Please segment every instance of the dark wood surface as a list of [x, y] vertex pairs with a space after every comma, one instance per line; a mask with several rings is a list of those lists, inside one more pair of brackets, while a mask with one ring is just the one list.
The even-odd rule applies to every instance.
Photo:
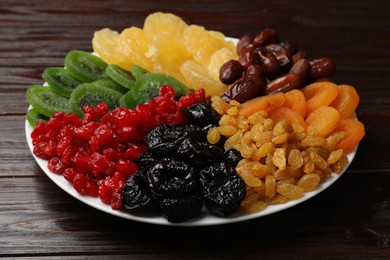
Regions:
[[[0, 0], [0, 257], [51, 259], [69, 258], [73, 259], [94, 258], [178, 259], [299, 258], [382, 259], [390, 257], [390, 28], [390, 2], [384, 0], [358, 1], [354, 0], [306, 1], [258, 1], [254, 0], [194, 1], [174, 1], [66, 0]], [[337, 66], [336, 82], [354, 85], [362, 98], [356, 114], [366, 127], [366, 136], [361, 143], [354, 161], [344, 176], [328, 189], [312, 199], [288, 210], [261, 218], [240, 223], [210, 227], [169, 227], [139, 223], [115, 217], [89, 207], [64, 192], [47, 177], [35, 162], [28, 149], [24, 131], [24, 117], [28, 105], [25, 99], [25, 91], [30, 84], [42, 84], [41, 73], [47, 66], [62, 66], [65, 53], [72, 49], [92, 50], [91, 41], [94, 31], [106, 27], [120, 31], [129, 26], [142, 26], [145, 16], [154, 11], [174, 12], [188, 22], [223, 32], [227, 36], [238, 37], [245, 33], [255, 33], [268, 26], [277, 30], [283, 39], [295, 40], [313, 58], [325, 56], [333, 58]]]

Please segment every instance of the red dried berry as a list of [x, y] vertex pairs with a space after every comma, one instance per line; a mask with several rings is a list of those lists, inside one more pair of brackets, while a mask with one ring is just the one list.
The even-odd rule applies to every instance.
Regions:
[[73, 181], [75, 177], [76, 173], [74, 169], [75, 168], [66, 168], [63, 173], [64, 178], [71, 183], [73, 183]]
[[182, 96], [179, 100], [179, 104], [180, 108], [184, 110], [185, 109], [190, 106], [194, 104], [196, 100], [196, 98], [195, 94], [188, 94], [190, 95]]
[[81, 194], [85, 194], [84, 190], [84, 186], [86, 181], [86, 178], [84, 174], [80, 173], [76, 173], [74, 178], [73, 181], [73, 186], [77, 192]]
[[113, 193], [111, 197], [110, 204], [112, 209], [119, 209], [122, 205], [122, 197], [121, 193], [117, 192]]
[[88, 169], [93, 173], [96, 175], [103, 172], [106, 167], [107, 167], [108, 163], [104, 155], [99, 154], [99, 153], [96, 152], [92, 154], [89, 161], [88, 162]]
[[56, 153], [61, 156], [67, 147], [71, 144], [72, 138], [72, 136], [63, 136], [59, 141], [56, 147]]
[[64, 165], [60, 157], [53, 157], [49, 160], [48, 165], [48, 169], [53, 172], [55, 173], [62, 174], [66, 168], [66, 167], [65, 163]]
[[159, 91], [159, 95], [162, 96], [163, 96], [171, 98], [175, 98], [176, 97], [176, 93], [174, 89], [168, 85], [164, 85], [160, 87]]

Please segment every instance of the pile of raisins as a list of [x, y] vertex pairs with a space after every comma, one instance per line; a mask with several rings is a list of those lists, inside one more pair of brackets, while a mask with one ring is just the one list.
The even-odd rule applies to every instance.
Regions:
[[138, 171], [127, 180], [122, 192], [124, 206], [132, 212], [141, 211], [147, 211], [159, 209], [161, 213], [169, 222], [176, 223], [182, 222], [199, 216], [204, 204], [212, 215], [223, 217], [231, 215], [239, 206], [246, 194], [245, 185], [241, 177], [236, 174], [235, 167], [238, 161], [242, 159], [241, 155], [235, 150], [224, 151], [220, 144], [212, 145], [208, 143], [206, 137], [208, 129], [218, 123], [218, 117], [211, 107], [210, 100], [192, 105], [185, 110], [189, 124], [183, 126], [170, 124], [159, 125], [149, 132], [146, 139], [149, 150], [141, 155], [136, 161], [139, 167]]
[[297, 45], [291, 42], [281, 41], [278, 34], [275, 30], [267, 28], [254, 37], [253, 35], [247, 34], [241, 37], [237, 45], [237, 53], [239, 56], [239, 60], [232, 60], [228, 61], [221, 66], [220, 73], [220, 81], [225, 84], [231, 85], [225, 92], [222, 97], [225, 101], [235, 100], [241, 103], [258, 96], [272, 94], [278, 92], [286, 92], [295, 89], [299, 89], [312, 82], [329, 80], [327, 78], [335, 73], [335, 66], [331, 59], [327, 58], [322, 58], [311, 60], [307, 59], [305, 51], [299, 50]]

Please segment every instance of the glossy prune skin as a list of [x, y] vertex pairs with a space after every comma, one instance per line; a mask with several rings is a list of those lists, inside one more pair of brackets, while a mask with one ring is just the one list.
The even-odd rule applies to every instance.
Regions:
[[230, 165], [234, 167], [236, 167], [236, 166], [240, 160], [244, 159], [243, 158], [241, 154], [238, 150], [232, 148], [225, 152], [224, 153], [224, 162], [225, 162]]
[[220, 117], [216, 111], [211, 107], [211, 101], [207, 100], [209, 101], [199, 102], [201, 103], [196, 103], [192, 105], [186, 109], [185, 113], [189, 122], [189, 124], [193, 124], [202, 127], [212, 124], [217, 125]]
[[183, 138], [192, 138], [197, 140], [201, 142], [206, 142], [207, 140], [207, 131], [205, 131], [205, 129], [193, 124], [187, 124], [189, 125], [185, 125], [183, 129]]
[[245, 184], [241, 177], [237, 175], [235, 168], [223, 162], [207, 166], [200, 174], [200, 180], [202, 184], [204, 201], [208, 210], [214, 215], [222, 217], [226, 217], [234, 213], [234, 212], [240, 205], [241, 201], [245, 198], [246, 192]]
[[192, 165], [197, 169], [202, 169], [208, 165], [223, 160], [223, 151], [220, 147], [211, 145], [205, 142], [201, 142], [195, 139], [191, 138], [185, 138], [177, 147], [176, 155], [180, 158], [184, 160]]
[[147, 145], [149, 146], [151, 152], [157, 155], [167, 155], [172, 154], [175, 150], [177, 143], [183, 135], [183, 127], [169, 124], [165, 124], [163, 125], [159, 125], [149, 132], [146, 138]]
[[180, 197], [170, 198], [171, 197], [160, 199], [160, 205], [161, 213], [169, 222], [174, 223], [179, 223], [193, 218], [199, 215], [201, 211], [203, 205], [203, 201], [201, 195], [197, 193], [190, 193], [189, 195]]
[[156, 209], [156, 204], [154, 200], [153, 195], [149, 187], [147, 180], [144, 175], [144, 171], [137, 171], [134, 175], [130, 176], [126, 182], [122, 190], [123, 203], [126, 209], [130, 211], [151, 211]]
[[173, 158], [162, 158], [155, 163], [147, 172], [147, 176], [150, 187], [156, 199], [164, 198], [169, 197], [178, 197], [182, 196], [187, 193], [197, 191], [200, 187], [198, 178], [193, 167], [186, 163], [177, 159]]
[[135, 163], [137, 164], [138, 168], [143, 169], [147, 169], [151, 167], [158, 159], [159, 158], [156, 158], [152, 152], [148, 151], [147, 151], [143, 153], [142, 153], [140, 157], [135, 159]]

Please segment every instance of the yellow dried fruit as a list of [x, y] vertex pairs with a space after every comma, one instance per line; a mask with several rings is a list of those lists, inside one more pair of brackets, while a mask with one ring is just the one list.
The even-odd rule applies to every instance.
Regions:
[[306, 174], [300, 178], [297, 184], [297, 186], [303, 188], [305, 192], [307, 192], [315, 189], [321, 180], [321, 177], [317, 174]]
[[343, 150], [342, 149], [338, 149], [340, 150], [332, 151], [327, 160], [328, 164], [333, 164], [337, 162], [341, 158], [343, 154]]
[[111, 64], [115, 64], [125, 69], [130, 69], [132, 63], [127, 60], [122, 51], [119, 45], [118, 41], [120, 36], [118, 32], [112, 30], [107, 28], [105, 28], [95, 32], [92, 40], [92, 44], [94, 52], [98, 54], [102, 59]]
[[233, 126], [227, 125], [223, 126], [219, 126], [218, 129], [218, 130], [220, 134], [225, 136], [229, 136], [229, 137], [235, 134], [238, 130], [238, 129]]
[[212, 144], [215, 144], [219, 142], [220, 138], [220, 133], [217, 127], [213, 127], [209, 129], [207, 135], [207, 141]]
[[293, 149], [291, 150], [290, 150], [287, 161], [289, 165], [295, 168], [301, 168], [303, 164], [303, 159], [301, 154], [299, 150], [297, 149]]
[[183, 63], [180, 67], [180, 71], [184, 77], [186, 82], [189, 87], [195, 89], [204, 88], [206, 92], [206, 95], [215, 96], [220, 96], [227, 88], [227, 86], [218, 81], [213, 80], [209, 75], [206, 69], [201, 65], [197, 62], [192, 60], [188, 60]]
[[216, 51], [211, 55], [210, 60], [208, 66], [208, 72], [211, 77], [218, 82], [219, 78], [219, 72], [221, 67], [226, 61], [231, 60], [237, 60], [238, 58], [236, 52], [231, 52], [228, 48], [222, 47]]
[[278, 193], [290, 199], [295, 199], [299, 198], [303, 195], [304, 191], [304, 189], [293, 184], [286, 183], [282, 183], [284, 184], [277, 185], [276, 190]]
[[281, 170], [284, 170], [286, 167], [286, 161], [285, 150], [282, 148], [276, 148], [273, 154], [272, 160], [273, 164]]
[[162, 32], [166, 32], [171, 34], [175, 36], [181, 36], [185, 30], [188, 26], [181, 18], [171, 13], [156, 12], [147, 16], [144, 22], [143, 31], [144, 29], [145, 34], [149, 41], [151, 41], [158, 34]]
[[149, 42], [143, 30], [139, 28], [135, 27], [131, 27], [123, 30], [119, 36], [118, 43], [123, 54], [127, 60], [131, 64], [136, 64], [141, 67], [149, 71], [153, 69], [152, 61], [150, 57], [146, 57], [146, 53], [149, 49]]

